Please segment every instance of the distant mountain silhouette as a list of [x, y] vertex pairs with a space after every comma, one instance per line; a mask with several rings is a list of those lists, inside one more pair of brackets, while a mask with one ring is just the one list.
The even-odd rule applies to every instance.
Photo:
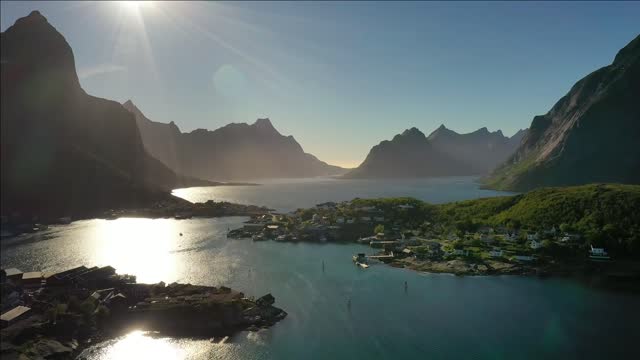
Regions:
[[37, 10], [18, 20], [1, 35], [1, 149], [2, 211], [15, 210], [37, 214], [72, 214], [115, 207], [135, 206], [168, 196], [168, 189], [189, 183], [145, 152], [134, 118], [120, 103], [91, 96], [85, 93], [78, 81], [72, 49], [60, 33]]
[[485, 174], [493, 170], [496, 166], [504, 161], [516, 150], [525, 134], [527, 130], [519, 130], [515, 135], [510, 138], [504, 136], [501, 130], [490, 132], [484, 127], [473, 132], [465, 134], [458, 134], [442, 125], [427, 137], [428, 141], [438, 150], [457, 160], [468, 164], [470, 174]]
[[489, 132], [485, 127], [469, 134], [458, 134], [442, 125], [427, 137], [421, 131], [416, 128], [406, 130], [401, 134], [397, 135], [390, 141], [384, 141], [373, 147], [364, 162], [357, 168], [346, 174], [346, 178], [382, 178], [405, 177], [425, 177], [485, 174], [511, 154], [515, 149], [527, 130], [521, 130], [511, 138], [504, 137], [501, 131]]
[[595, 71], [578, 81], [565, 96], [558, 101], [547, 114], [534, 117], [530, 130], [515, 153], [486, 180], [487, 185], [493, 188], [524, 191], [536, 187], [574, 185], [599, 182], [640, 183], [640, 35], [618, 52], [612, 64]]
[[304, 152], [302, 148], [292, 136], [283, 136], [273, 126], [269, 119], [259, 119], [253, 124], [233, 123], [212, 131], [203, 129], [198, 129], [189, 133], [181, 133], [178, 127], [172, 122], [168, 124], [151, 121], [129, 100], [123, 105], [134, 114], [146, 149], [153, 155], [171, 168], [181, 173], [200, 178], [214, 180], [246, 180], [253, 179], [320, 176], [342, 174], [345, 169], [322, 162], [312, 155]]

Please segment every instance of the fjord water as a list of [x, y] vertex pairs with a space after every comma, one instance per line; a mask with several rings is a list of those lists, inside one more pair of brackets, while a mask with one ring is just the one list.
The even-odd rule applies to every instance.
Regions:
[[[359, 359], [419, 358], [440, 359], [564, 359], [631, 358], [639, 353], [636, 344], [640, 296], [599, 290], [568, 279], [545, 279], [511, 276], [487, 277], [462, 277], [421, 273], [375, 264], [366, 270], [355, 267], [349, 257], [356, 252], [372, 252], [369, 248], [354, 244], [296, 244], [226, 239], [227, 230], [242, 226], [244, 216], [212, 219], [131, 219], [78, 221], [66, 226], [55, 226], [42, 233], [2, 240], [1, 267], [18, 267], [24, 270], [60, 270], [79, 265], [112, 265], [121, 273], [135, 274], [140, 282], [175, 281], [209, 285], [226, 285], [242, 291], [248, 296], [260, 296], [271, 291], [278, 305], [289, 313], [288, 317], [268, 330], [240, 333], [225, 344], [214, 344], [206, 339], [173, 339], [137, 331], [92, 347], [81, 355], [88, 359]], [[298, 193], [281, 201], [281, 206], [264, 203], [283, 210], [298, 206]]]
[[418, 178], [414, 179], [348, 179], [326, 178], [296, 179], [279, 179], [263, 182], [258, 186], [235, 186], [201, 187], [178, 189], [174, 190], [173, 194], [193, 202], [200, 202], [209, 200], [226, 201], [243, 204], [264, 205], [279, 211], [287, 212], [300, 208], [312, 207], [317, 204], [329, 201], [346, 201], [357, 197], [364, 198], [387, 197], [412, 197], [432, 203], [440, 203], [495, 196], [506, 195], [511, 193], [484, 189], [480, 188], [475, 177], [464, 176], [462, 177]]

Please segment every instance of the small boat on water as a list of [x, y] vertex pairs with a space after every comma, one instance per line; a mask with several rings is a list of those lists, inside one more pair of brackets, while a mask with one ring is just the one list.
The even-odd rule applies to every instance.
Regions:
[[366, 268], [365, 269], [369, 267], [366, 255], [363, 253], [358, 253], [357, 255], [354, 255], [353, 254], [352, 259], [356, 265], [362, 268]]
[[263, 241], [267, 239], [263, 236], [265, 235], [260, 234], [256, 234], [252, 236], [252, 240], [255, 241]]
[[360, 262], [361, 263], [367, 263], [367, 259], [365, 254], [363, 253], [358, 253], [357, 255], [353, 255], [352, 258], [352, 260], [356, 263]]

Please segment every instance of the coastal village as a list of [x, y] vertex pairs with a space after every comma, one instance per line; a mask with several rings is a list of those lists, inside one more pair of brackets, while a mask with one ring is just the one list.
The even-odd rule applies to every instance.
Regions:
[[273, 306], [275, 299], [270, 293], [258, 299], [248, 298], [242, 293], [223, 286], [217, 287], [173, 283], [143, 284], [137, 283], [134, 276], [117, 274], [112, 266], [92, 267], [79, 266], [68, 270], [57, 272], [24, 271], [14, 268], [0, 270], [1, 301], [2, 313], [0, 317], [2, 325], [0, 351], [2, 359], [18, 359], [73, 358], [86, 346], [94, 342], [117, 335], [124, 329], [138, 326], [142, 328], [175, 336], [206, 337], [216, 342], [225, 341], [228, 336], [243, 330], [254, 331], [271, 326], [285, 317], [287, 312]]
[[[241, 228], [230, 231], [228, 236], [232, 238], [251, 238], [255, 241], [271, 240], [281, 242], [357, 242], [372, 247], [370, 254], [352, 254], [354, 263], [363, 267], [368, 267], [369, 260], [376, 260], [398, 267], [405, 267], [422, 271], [451, 273], [461, 275], [507, 274], [543, 274], [547, 271], [558, 272], [559, 268], [568, 269], [571, 265], [583, 266], [585, 261], [598, 262], [610, 262], [611, 258], [604, 247], [585, 246], [581, 233], [564, 231], [557, 225], [539, 229], [518, 229], [501, 226], [464, 226], [468, 229], [428, 220], [432, 217], [419, 201], [412, 199], [402, 202], [395, 201], [354, 199], [353, 201], [321, 203], [310, 209], [300, 209], [289, 214], [273, 213], [253, 217]], [[377, 201], [379, 206], [370, 204]]]

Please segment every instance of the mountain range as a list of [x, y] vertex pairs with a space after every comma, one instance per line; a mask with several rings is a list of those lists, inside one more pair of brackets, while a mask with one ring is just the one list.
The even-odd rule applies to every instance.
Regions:
[[168, 196], [168, 190], [175, 187], [206, 183], [182, 178], [146, 152], [133, 115], [118, 103], [89, 95], [81, 88], [76, 71], [73, 51], [63, 36], [36, 10], [19, 19], [1, 35], [1, 147], [0, 152], [2, 209], [35, 214], [53, 213], [60, 214], [84, 213], [114, 207], [134, 206]]
[[487, 187], [506, 190], [525, 191], [535, 187], [572, 185], [596, 182], [640, 183], [640, 101], [640, 35], [620, 50], [611, 64], [595, 71], [579, 81], [544, 115], [534, 117], [529, 129], [519, 131], [509, 139], [499, 130], [491, 133], [485, 128], [466, 134], [458, 134], [443, 125], [427, 136], [415, 127], [373, 147], [362, 164], [351, 170], [330, 165], [305, 152], [293, 136], [280, 135], [269, 119], [258, 119], [254, 124], [232, 123], [215, 130], [198, 129], [184, 134], [173, 121], [168, 124], [151, 121], [130, 100], [123, 104], [89, 95], [80, 87], [72, 49], [61, 34], [39, 12], [34, 11], [0, 34], [1, 56], [1, 132], [0, 151], [2, 212], [17, 211], [33, 214], [72, 214], [143, 205], [169, 197], [169, 190], [178, 187], [212, 185], [211, 180], [232, 180], [339, 175], [349, 178], [419, 177], [491, 174], [484, 179]]
[[271, 178], [292, 178], [337, 175], [344, 173], [345, 169], [330, 165], [305, 152], [293, 136], [284, 136], [276, 130], [269, 119], [258, 119], [254, 124], [232, 123], [215, 130], [198, 129], [184, 134], [173, 122], [168, 124], [151, 121], [129, 100], [123, 104], [135, 117], [146, 150], [170, 168], [182, 174], [209, 180], [245, 180]]
[[384, 141], [373, 147], [362, 164], [345, 175], [348, 178], [387, 178], [453, 176], [486, 174], [511, 155], [519, 145], [527, 130], [520, 130], [510, 138], [503, 135], [501, 131], [489, 132], [486, 127], [467, 134], [459, 134], [442, 125], [427, 137], [417, 127], [406, 130], [389, 141]]
[[612, 63], [595, 71], [578, 81], [551, 109], [547, 114], [534, 117], [528, 133], [515, 153], [502, 165], [484, 180], [488, 187], [506, 190], [524, 191], [537, 187], [574, 185], [598, 182], [640, 183], [640, 37], [639, 35], [617, 53]]

